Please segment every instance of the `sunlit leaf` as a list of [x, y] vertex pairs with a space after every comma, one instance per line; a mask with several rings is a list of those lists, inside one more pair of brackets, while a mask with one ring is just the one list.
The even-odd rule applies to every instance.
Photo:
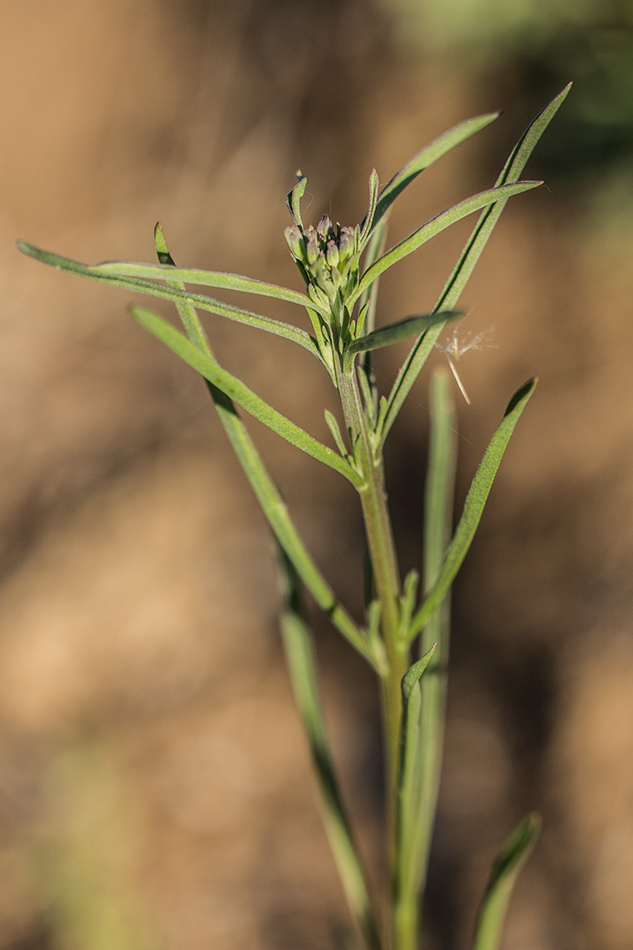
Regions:
[[236, 403], [283, 438], [303, 451], [344, 475], [356, 485], [362, 484], [362, 479], [350, 465], [335, 452], [315, 439], [276, 410], [255, 394], [240, 380], [230, 374], [163, 318], [145, 308], [133, 307], [131, 312], [135, 319], [182, 359]]
[[540, 186], [542, 181], [524, 181], [487, 190], [463, 201], [434, 217], [384, 254], [370, 267], [364, 273], [356, 289], [349, 299], [350, 306], [379, 275], [417, 249], [423, 244], [454, 223], [486, 206]]
[[468, 119], [444, 133], [428, 145], [421, 149], [390, 181], [380, 193], [371, 227], [372, 232], [387, 212], [391, 205], [403, 190], [423, 171], [439, 159], [445, 154], [499, 117], [500, 113], [496, 112]]
[[455, 578], [473, 539], [480, 520], [493, 482], [511, 435], [536, 385], [536, 380], [530, 380], [514, 395], [507, 408], [503, 420], [495, 432], [474, 477], [464, 505], [464, 509], [446, 556], [443, 561], [436, 581], [413, 620], [409, 634], [411, 642], [425, 625], [444, 598]]

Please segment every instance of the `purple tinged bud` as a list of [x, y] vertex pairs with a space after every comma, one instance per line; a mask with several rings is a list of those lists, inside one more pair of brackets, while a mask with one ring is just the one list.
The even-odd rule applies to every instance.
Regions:
[[354, 236], [354, 229], [350, 227], [343, 227], [340, 234], [339, 245], [340, 256], [341, 262], [345, 262], [353, 254], [355, 245]]
[[317, 226], [317, 233], [320, 238], [325, 242], [331, 235], [332, 229], [331, 222], [328, 216], [324, 215], [321, 220]]
[[308, 263], [311, 266], [316, 263], [320, 256], [320, 250], [316, 232], [311, 227], [307, 235], [306, 244], [306, 252]]

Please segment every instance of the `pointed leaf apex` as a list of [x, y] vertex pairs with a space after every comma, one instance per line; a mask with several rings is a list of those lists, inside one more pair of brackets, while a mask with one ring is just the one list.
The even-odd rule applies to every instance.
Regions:
[[300, 209], [300, 202], [307, 185], [307, 179], [303, 174], [299, 168], [296, 173], [297, 183], [288, 195], [286, 200], [288, 209], [295, 225], [303, 229], [303, 224]]
[[361, 225], [361, 230], [359, 240], [359, 247], [362, 249], [365, 245], [369, 236], [375, 216], [378, 198], [379, 184], [378, 174], [375, 168], [371, 172], [369, 179], [369, 205], [367, 213]]
[[428, 652], [409, 668], [401, 680], [401, 688], [402, 694], [405, 704], [408, 703], [410, 696], [430, 662], [437, 647], [437, 643], [434, 643]]
[[525, 402], [532, 394], [538, 382], [538, 378], [534, 377], [526, 382], [512, 397], [508, 405], [504, 414], [504, 418], [511, 414], [521, 402]]
[[158, 221], [155, 226], [154, 231], [154, 238], [155, 248], [159, 263], [173, 265], [174, 263], [167, 246], [161, 221]]

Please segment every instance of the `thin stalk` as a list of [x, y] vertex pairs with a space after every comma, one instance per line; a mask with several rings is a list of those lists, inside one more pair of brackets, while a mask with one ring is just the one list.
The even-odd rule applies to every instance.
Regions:
[[[387, 842], [390, 878], [393, 879], [397, 862], [398, 835], [397, 816], [399, 792], [400, 752], [400, 734], [402, 710], [401, 682], [408, 666], [408, 649], [399, 636], [399, 608], [400, 578], [385, 488], [382, 453], [374, 450], [369, 431], [354, 366], [349, 374], [339, 372], [337, 382], [345, 420], [349, 430], [356, 463], [365, 480], [364, 487], [358, 488], [376, 593], [381, 613], [381, 629], [387, 664], [387, 668], [381, 678], [381, 696], [385, 749]], [[399, 950], [391, 913], [390, 929], [392, 950]]]

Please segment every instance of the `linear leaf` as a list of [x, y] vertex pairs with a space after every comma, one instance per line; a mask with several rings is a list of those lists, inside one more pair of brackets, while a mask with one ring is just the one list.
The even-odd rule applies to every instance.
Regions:
[[403, 583], [403, 592], [400, 598], [400, 634], [399, 639], [406, 640], [406, 634], [414, 611], [420, 577], [419, 572], [413, 568], [407, 574]]
[[296, 571], [282, 549], [279, 560], [279, 575], [283, 598], [282, 631], [285, 653], [295, 701], [307, 736], [314, 772], [319, 792], [327, 834], [352, 914], [364, 939], [367, 950], [380, 950], [381, 944], [376, 917], [372, 904], [367, 879], [342, 798], [331, 752], [322, 707], [312, 637], [305, 619]]
[[[386, 239], [386, 221], [383, 221], [377, 228], [373, 229], [364, 254], [364, 265], [367, 270], [384, 252], [384, 247]], [[377, 304], [378, 282], [374, 282], [371, 287], [367, 289], [360, 299], [359, 306], [359, 315], [366, 311], [364, 319], [364, 328], [367, 333], [375, 329], [375, 316]]]
[[342, 457], [346, 457], [348, 454], [348, 449], [345, 444], [343, 439], [337, 419], [329, 410], [325, 410], [324, 414], [326, 423], [331, 433], [335, 443]]
[[536, 815], [530, 815], [519, 825], [505, 843], [495, 860], [477, 921], [473, 950], [500, 950], [501, 933], [510, 897], [517, 877], [533, 847], [540, 828], [540, 820]]
[[[434, 310], [452, 309], [456, 307], [460, 297], [485, 246], [504, 209], [508, 199], [502, 199], [484, 210], [464, 247], [452, 273], [434, 306]], [[545, 107], [528, 127], [515, 146], [496, 182], [496, 187], [517, 181], [535, 147], [570, 91], [571, 82]], [[442, 330], [439, 325], [415, 344], [400, 371], [389, 397], [382, 437], [384, 441], [403, 403], [411, 389]]]
[[[125, 261], [108, 261], [90, 267], [90, 273], [108, 276], [125, 276], [164, 280], [177, 280], [187, 284], [212, 287], [249, 293], [278, 299], [313, 309], [315, 305], [306, 295], [288, 288], [235, 274], [192, 268], [173, 267], [169, 265], [140, 263]], [[165, 272], [174, 270], [173, 278]]]
[[348, 369], [354, 357], [359, 353], [384, 347], [425, 332], [432, 326], [440, 322], [445, 323], [463, 316], [460, 311], [447, 311], [410, 317], [398, 322], [376, 330], [352, 342], [345, 348], [344, 357], [344, 369]]
[[443, 561], [436, 581], [414, 618], [409, 633], [409, 640], [412, 641], [429, 620], [446, 595], [467, 553], [482, 515], [495, 476], [511, 435], [536, 385], [536, 380], [530, 380], [513, 396], [506, 410], [503, 420], [495, 432], [474, 477], [464, 505], [464, 509], [446, 556]]
[[132, 307], [131, 312], [137, 321], [206, 379], [261, 422], [293, 445], [342, 474], [358, 487], [363, 483], [360, 475], [334, 451], [320, 442], [293, 423], [250, 390], [244, 383], [219, 366], [216, 361], [202, 351], [186, 337], [160, 316], [144, 308]]
[[497, 112], [468, 119], [447, 131], [421, 150], [393, 177], [380, 194], [370, 230], [374, 230], [400, 193], [424, 170], [457, 145], [488, 125], [501, 114]]
[[[275, 537], [316, 602], [343, 636], [366, 660], [379, 675], [385, 664], [379, 650], [381, 646], [374, 637], [371, 643], [359, 629], [335, 595], [309, 554], [294, 525], [279, 490], [270, 476], [232, 401], [218, 388], [207, 381], [208, 388], [220, 420], [238, 460]], [[214, 356], [192, 305], [184, 300], [176, 303], [177, 310], [190, 340], [213, 360]], [[160, 223], [155, 227], [155, 239], [157, 254], [161, 263], [173, 264]]]
[[[189, 340], [208, 356], [213, 359], [213, 354], [207, 337], [195, 309], [191, 303], [181, 300], [175, 302], [175, 306]], [[154, 229], [154, 238], [157, 255], [161, 263], [175, 267], [173, 259], [168, 249], [161, 223], [157, 222]], [[185, 290], [184, 284], [178, 281], [167, 279], [166, 284], [172, 287]]]
[[293, 220], [294, 224], [303, 228], [303, 223], [301, 215], [300, 206], [301, 199], [305, 192], [307, 184], [307, 179], [299, 169], [296, 173], [297, 183], [288, 195], [286, 200], [288, 208]]
[[420, 679], [427, 668], [435, 650], [434, 645], [424, 656], [411, 666], [401, 681], [402, 707], [400, 754], [400, 776], [398, 786], [398, 842], [394, 886], [394, 919], [399, 946], [412, 946], [417, 928], [419, 893], [418, 889], [420, 856], [415, 832], [419, 822], [421, 770], [420, 714], [421, 704]]
[[234, 306], [204, 295], [190, 293], [186, 289], [176, 286], [163, 286], [153, 281], [136, 277], [120, 277], [99, 271], [99, 266], [93, 267], [34, 247], [20, 240], [17, 245], [22, 252], [42, 262], [61, 270], [126, 290], [145, 294], [174, 302], [187, 301], [199, 308], [225, 317], [229, 319], [261, 329], [297, 343], [309, 351], [322, 362], [316, 343], [308, 333], [293, 326]]
[[[436, 304], [436, 308], [454, 307], [485, 245], [505, 206], [507, 199], [503, 199], [483, 212], [465, 247], [455, 268]], [[537, 116], [522, 135], [509, 156], [495, 184], [498, 187], [518, 181], [535, 147], [567, 96], [571, 88], [570, 82]]]
[[269, 474], [246, 428], [231, 401], [222, 391], [210, 385], [211, 394], [223, 426], [239, 461], [277, 540], [288, 556], [315, 601], [342, 635], [372, 667], [378, 675], [384, 675], [385, 660], [379, 649], [381, 645], [366, 638], [332, 590], [329, 584], [313, 561], [297, 531], [279, 491]]
[[369, 238], [376, 210], [378, 196], [379, 182], [378, 175], [375, 168], [370, 174], [369, 185], [370, 197], [368, 211], [365, 217], [362, 229], [359, 238], [359, 250], [363, 250]]
[[[265, 468], [264, 464], [232, 402], [224, 392], [207, 381], [209, 390], [222, 425], [278, 543], [292, 563], [316, 602], [343, 636], [380, 675], [384, 661], [378, 648], [382, 646], [375, 637], [370, 645], [345, 609], [337, 599], [329, 585], [310, 556], [292, 521], [278, 489]], [[213, 354], [195, 310], [188, 300], [179, 300], [175, 305], [190, 341], [213, 361]], [[157, 254], [161, 263], [176, 267], [167, 246], [162, 228], [159, 222], [154, 231]], [[185, 289], [179, 281], [173, 281], [174, 286]]]
[[380, 274], [411, 253], [440, 232], [465, 217], [486, 206], [540, 186], [542, 181], [524, 181], [493, 188], [468, 198], [433, 218], [388, 251], [366, 270], [349, 300], [350, 306]]
[[[412, 836], [415, 840], [412, 844], [419, 856], [418, 875], [418, 890], [424, 891], [436, 812], [442, 761], [450, 638], [450, 597], [446, 596], [425, 626], [419, 648], [423, 655], [436, 643], [437, 648], [431, 665], [421, 681], [420, 762], [421, 776], [418, 820]], [[429, 592], [436, 580], [448, 547], [452, 531], [456, 461], [456, 435], [454, 407], [449, 377], [443, 369], [434, 371], [431, 382], [430, 407], [431, 425], [424, 505], [423, 575], [425, 592]]]

